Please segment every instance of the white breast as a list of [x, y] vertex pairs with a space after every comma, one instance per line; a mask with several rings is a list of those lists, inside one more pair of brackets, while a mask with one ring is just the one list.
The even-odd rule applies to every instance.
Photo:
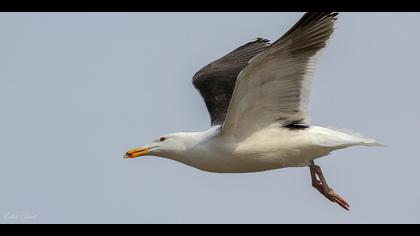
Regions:
[[332, 149], [314, 145], [313, 137], [308, 133], [308, 129], [302, 130], [296, 130], [282, 129], [277, 127], [262, 130], [237, 144], [233, 138], [221, 136], [219, 130], [212, 133], [188, 151], [185, 156], [181, 161], [183, 163], [205, 171], [221, 173], [232, 173], [255, 172], [281, 168], [288, 167], [308, 166], [309, 161], [321, 156], [328, 154]]

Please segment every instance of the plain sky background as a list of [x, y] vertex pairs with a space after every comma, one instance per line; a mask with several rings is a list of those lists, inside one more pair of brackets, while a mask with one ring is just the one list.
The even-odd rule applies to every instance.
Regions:
[[[191, 82], [192, 75], [203, 66], [243, 44], [258, 37], [275, 40], [288, 30], [304, 13], [0, 13], [0, 223], [420, 223], [420, 209], [419, 100], [420, 13], [340, 13], [336, 31], [318, 64], [311, 94], [310, 112], [313, 124], [352, 128], [389, 146], [385, 148], [355, 147], [335, 152], [319, 161], [330, 185], [351, 204], [349, 213], [329, 201], [312, 188], [308, 168], [294, 168], [249, 174], [215, 174], [203, 172], [170, 160], [153, 157], [123, 160], [123, 154], [129, 149], [146, 144], [163, 134], [179, 131], [195, 131], [208, 129], [210, 121], [204, 104]], [[33, 219], [20, 219], [25, 216], [35, 215]]]

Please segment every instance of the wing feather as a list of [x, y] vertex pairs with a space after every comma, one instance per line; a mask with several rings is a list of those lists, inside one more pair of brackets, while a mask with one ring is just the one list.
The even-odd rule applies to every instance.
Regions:
[[268, 40], [259, 38], [254, 41], [248, 43], [234, 50], [228, 54], [204, 67], [195, 74], [193, 78], [193, 84], [200, 93], [204, 101], [209, 112], [212, 126], [215, 125], [223, 124], [239, 72], [248, 64], [248, 61], [264, 50], [269, 44]]
[[223, 133], [233, 135], [239, 138], [244, 138], [259, 130], [275, 123], [285, 126], [300, 124], [309, 125], [308, 108], [310, 86], [314, 72], [315, 58], [326, 45], [327, 41], [334, 31], [334, 24], [337, 14], [328, 12], [318, 13], [306, 13], [285, 35], [284, 35], [261, 53], [254, 57], [240, 73], [238, 77], [223, 127]]

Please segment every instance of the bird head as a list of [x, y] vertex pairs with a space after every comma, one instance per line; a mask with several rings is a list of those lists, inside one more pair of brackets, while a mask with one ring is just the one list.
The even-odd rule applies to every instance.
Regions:
[[129, 150], [124, 156], [125, 159], [135, 158], [146, 155], [153, 156], [157, 156], [169, 158], [174, 159], [179, 156], [180, 156], [185, 152], [186, 148], [186, 142], [185, 135], [181, 133], [176, 133], [172, 134], [164, 135], [157, 139], [153, 140], [153, 142], [147, 145]]

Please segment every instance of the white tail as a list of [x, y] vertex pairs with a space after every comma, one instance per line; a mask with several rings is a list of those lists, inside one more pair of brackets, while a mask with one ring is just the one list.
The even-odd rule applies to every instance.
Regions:
[[386, 146], [378, 142], [374, 139], [365, 137], [364, 135], [353, 130], [344, 128], [339, 128], [329, 127], [329, 129], [348, 135], [354, 138], [354, 145], [373, 146], [381, 147], [385, 147]]
[[359, 133], [349, 129], [337, 128], [332, 127], [325, 128], [317, 126], [312, 126], [314, 131], [318, 137], [317, 140], [318, 145], [326, 147], [330, 147], [341, 148], [360, 145], [365, 146], [385, 146], [372, 139], [366, 137]]

